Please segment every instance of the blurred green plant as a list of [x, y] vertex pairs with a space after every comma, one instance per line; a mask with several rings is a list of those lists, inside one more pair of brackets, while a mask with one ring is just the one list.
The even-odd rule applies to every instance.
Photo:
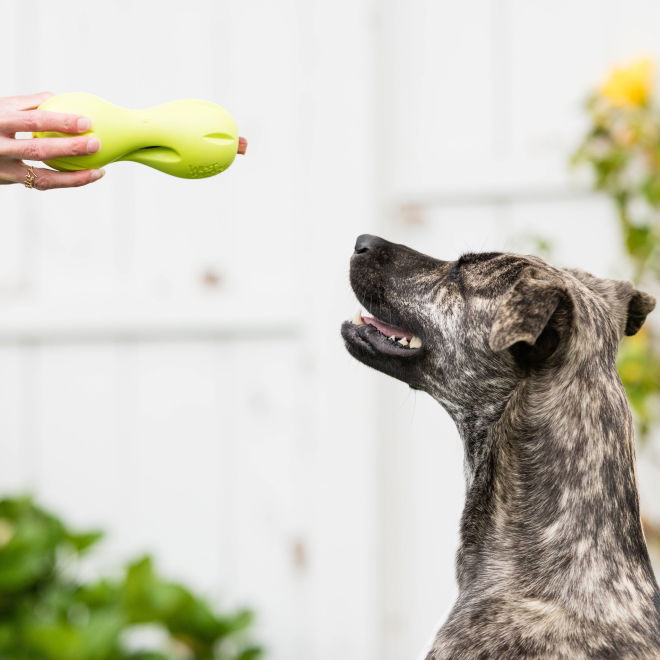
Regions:
[[[0, 659], [5, 660], [175, 660], [255, 660], [262, 657], [261, 650], [246, 641], [253, 616], [247, 610], [221, 615], [184, 586], [163, 579], [156, 571], [151, 558], [143, 557], [129, 563], [121, 576], [86, 583], [75, 576], [81, 557], [93, 549], [103, 535], [97, 531], [75, 533], [56, 517], [35, 505], [29, 497], [0, 500]], [[156, 634], [158, 644], [139, 644], [146, 631]]]
[[[590, 123], [587, 134], [573, 156], [572, 163], [589, 165], [594, 175], [594, 188], [607, 194], [612, 200], [621, 231], [624, 249], [630, 261], [635, 284], [652, 293], [657, 290], [660, 279], [660, 108], [652, 93], [653, 65], [649, 59], [640, 59], [626, 66], [613, 69], [599, 89], [589, 96], [586, 106]], [[619, 371], [635, 413], [641, 442], [645, 441], [652, 427], [660, 421], [660, 347], [656, 336], [646, 325], [639, 334], [623, 340], [619, 356]]]

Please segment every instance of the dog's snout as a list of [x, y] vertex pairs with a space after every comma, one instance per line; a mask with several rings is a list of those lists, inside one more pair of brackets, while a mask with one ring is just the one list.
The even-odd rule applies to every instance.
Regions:
[[368, 234], [362, 234], [357, 238], [355, 246], [355, 254], [362, 254], [367, 252], [371, 250], [380, 245], [383, 245], [386, 241], [380, 237]]

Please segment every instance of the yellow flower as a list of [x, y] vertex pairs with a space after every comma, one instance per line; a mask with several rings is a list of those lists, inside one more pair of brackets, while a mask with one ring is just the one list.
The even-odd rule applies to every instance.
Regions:
[[639, 106], [645, 104], [651, 93], [653, 70], [653, 62], [648, 58], [642, 58], [631, 63], [627, 66], [614, 68], [600, 89], [600, 94], [608, 100], [612, 105], [620, 107]]
[[2, 548], [10, 542], [14, 534], [14, 527], [12, 523], [8, 520], [0, 517], [0, 549]]

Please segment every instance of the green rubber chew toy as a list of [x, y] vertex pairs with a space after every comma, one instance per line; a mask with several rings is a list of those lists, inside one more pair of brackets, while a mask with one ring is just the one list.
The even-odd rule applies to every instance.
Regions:
[[[225, 109], [211, 102], [192, 99], [179, 100], [140, 110], [132, 110], [117, 106], [89, 93], [64, 93], [50, 98], [38, 108], [42, 110], [83, 115], [91, 119], [93, 129], [83, 134], [97, 137], [101, 143], [101, 149], [95, 154], [61, 158], [45, 161], [50, 167], [62, 171], [73, 171], [100, 168], [117, 161], [131, 161], [143, 164], [174, 176], [193, 179], [213, 176], [227, 169], [232, 163], [237, 153], [246, 153], [247, 141], [239, 136], [235, 120]], [[60, 132], [36, 132], [33, 137], [68, 137]]]

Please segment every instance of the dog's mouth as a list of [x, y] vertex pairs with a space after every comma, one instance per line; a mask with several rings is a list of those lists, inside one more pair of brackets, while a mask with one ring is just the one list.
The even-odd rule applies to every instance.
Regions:
[[400, 327], [388, 324], [372, 315], [368, 311], [364, 310], [357, 313], [351, 321], [346, 321], [342, 327], [342, 334], [349, 348], [354, 350], [372, 355], [385, 355], [393, 357], [412, 357], [418, 354], [422, 348], [422, 340], [411, 332]]

